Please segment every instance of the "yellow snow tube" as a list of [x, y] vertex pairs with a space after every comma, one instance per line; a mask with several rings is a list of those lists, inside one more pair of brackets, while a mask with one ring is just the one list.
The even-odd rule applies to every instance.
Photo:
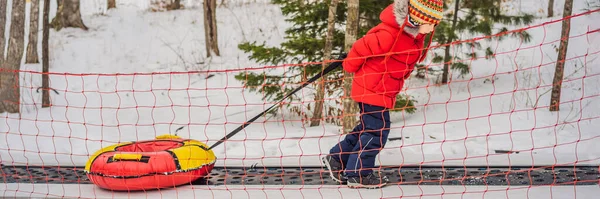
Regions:
[[189, 183], [209, 174], [214, 166], [216, 158], [212, 150], [208, 150], [208, 146], [201, 142], [189, 139], [182, 139], [178, 136], [166, 135], [162, 135], [153, 140], [142, 141], [138, 142], [129, 142], [112, 145], [104, 148], [93, 154], [86, 164], [85, 171], [90, 181], [102, 188], [113, 190], [143, 190], [173, 187]]

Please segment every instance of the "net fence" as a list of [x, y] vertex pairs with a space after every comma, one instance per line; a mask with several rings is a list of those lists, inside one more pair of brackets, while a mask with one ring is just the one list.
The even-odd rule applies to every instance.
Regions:
[[[351, 92], [341, 86], [345, 76], [337, 70], [294, 94], [292, 99], [277, 104], [277, 95], [271, 99], [270, 93], [285, 93], [304, 84], [310, 76], [292, 69], [319, 66], [321, 62], [253, 67], [234, 65], [223, 65], [219, 68], [185, 71], [159, 71], [114, 73], [88, 72], [48, 72], [52, 106], [42, 109], [41, 69], [15, 71], [2, 69], [2, 78], [19, 79], [18, 83], [7, 90], [18, 96], [19, 101], [3, 99], [3, 103], [19, 106], [20, 114], [0, 114], [0, 157], [2, 161], [2, 196], [46, 197], [121, 198], [125, 197], [302, 198], [314, 197], [361, 198], [414, 198], [513, 197], [576, 198], [598, 193], [598, 163], [600, 156], [598, 145], [600, 78], [598, 37], [600, 29], [590, 18], [597, 17], [600, 10], [592, 10], [489, 36], [477, 37], [444, 44], [435, 44], [429, 48], [430, 56], [448, 49], [451, 55], [476, 52], [474, 41], [491, 46], [490, 54], [451, 59], [448, 64], [468, 66], [468, 72], [461, 74], [455, 70], [450, 71], [450, 81], [444, 85], [440, 80], [444, 63], [423, 62], [422, 70], [415, 69], [399, 94], [397, 104], [411, 102], [391, 109], [389, 135], [385, 147], [378, 148], [375, 169], [389, 176], [390, 182], [384, 189], [363, 191], [350, 189], [332, 180], [321, 158], [348, 135], [340, 132], [342, 118], [348, 114], [359, 118], [359, 113], [348, 113], [343, 110], [344, 94]], [[211, 150], [173, 153], [179, 167], [203, 164], [189, 160], [197, 156], [207, 159], [206, 151], [214, 152], [214, 168], [207, 169], [204, 177], [187, 182], [180, 186], [140, 192], [113, 192], [95, 187], [84, 167], [97, 151], [112, 145], [124, 145], [152, 140], [166, 134], [174, 135], [210, 146], [272, 105], [277, 107]], [[138, 157], [113, 156], [98, 162], [106, 164], [98, 167], [110, 170], [109, 164], [123, 164], [113, 168], [130, 168], [128, 172], [155, 171], [145, 182], [170, 181], [155, 176], [165, 162], [156, 151], [163, 151], [160, 144], [138, 145], [135, 153], [148, 152]], [[557, 62], [565, 62], [559, 111], [549, 111], [554, 72]], [[316, 102], [315, 96], [319, 84], [326, 85], [323, 114], [319, 125], [310, 125]], [[570, 37], [562, 39], [556, 31], [567, 18], [572, 24]], [[569, 40], [569, 50], [564, 60], [556, 59], [559, 43]], [[525, 31], [534, 36], [528, 42], [523, 38], [498, 39], [505, 34], [518, 35]], [[185, 180], [194, 175], [179, 168], [180, 177]], [[371, 59], [387, 55], [379, 54], [361, 57]], [[137, 169], [133, 161], [145, 165]], [[150, 161], [142, 162], [146, 154]]]

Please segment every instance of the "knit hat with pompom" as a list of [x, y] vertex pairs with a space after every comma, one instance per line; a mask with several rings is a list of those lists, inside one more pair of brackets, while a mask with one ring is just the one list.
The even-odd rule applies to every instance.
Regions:
[[439, 24], [442, 19], [443, 15], [442, 16], [443, 8], [443, 0], [409, 0], [409, 17], [408, 21], [414, 26], [418, 26], [423, 24], [430, 23], [435, 25]]

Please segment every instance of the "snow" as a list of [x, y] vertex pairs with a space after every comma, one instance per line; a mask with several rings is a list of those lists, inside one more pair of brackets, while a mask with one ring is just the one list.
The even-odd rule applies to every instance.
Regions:
[[176, 189], [163, 189], [159, 191], [135, 192], [112, 192], [100, 189], [93, 185], [63, 185], [51, 184], [47, 185], [17, 184], [7, 184], [7, 190], [4, 195], [10, 197], [45, 198], [197, 198], [201, 197], [222, 198], [284, 198], [288, 199], [303, 198], [338, 198], [342, 199], [365, 198], [410, 198], [429, 199], [438, 198], [451, 199], [478, 198], [495, 199], [518, 198], [590, 198], [600, 193], [600, 189], [596, 186], [538, 186], [534, 187], [514, 186], [415, 186], [400, 186], [392, 185], [380, 190], [352, 189], [335, 186], [245, 186], [183, 186]]
[[[135, 139], [149, 139], [161, 134], [170, 133], [183, 124], [193, 123], [180, 136], [206, 140], [204, 131], [207, 110], [211, 111], [210, 124], [244, 122], [239, 119], [225, 118], [224, 105], [238, 105], [234, 110], [238, 111], [244, 99], [238, 98], [225, 103], [225, 94], [241, 93], [240, 83], [233, 79], [232, 73], [215, 73], [210, 81], [205, 79], [205, 74], [156, 75], [108, 76], [51, 75], [51, 85], [60, 93], [52, 96], [55, 106], [48, 110], [39, 109], [40, 96], [35, 90], [42, 84], [36, 74], [26, 72], [21, 79], [26, 89], [22, 89], [23, 117], [19, 120], [10, 119], [15, 115], [3, 116], [2, 127], [6, 140], [18, 140], [20, 147], [13, 142], [2, 142], [2, 160], [16, 163], [39, 164], [84, 164], [88, 154], [101, 147], [121, 141]], [[101, 73], [105, 74], [124, 73], [146, 73], [176, 71], [219, 70], [232, 69], [225, 67], [250, 66], [245, 55], [237, 50], [237, 44], [248, 39], [267, 41], [267, 44], [274, 45], [280, 42], [275, 37], [281, 38], [286, 26], [281, 15], [277, 7], [258, 4], [236, 8], [235, 12], [225, 7], [219, 14], [219, 28], [232, 31], [223, 31], [219, 37], [223, 58], [205, 59], [202, 14], [195, 10], [187, 10], [158, 13], [141, 11], [135, 6], [120, 5], [119, 9], [109, 11], [107, 16], [97, 15], [85, 15], [84, 20], [91, 30], [87, 32], [68, 28], [57, 33], [53, 31], [50, 43], [52, 48], [51, 71], [58, 73]], [[32, 150], [41, 152], [36, 160], [12, 152], [23, 146], [28, 154]], [[215, 125], [206, 130], [220, 133], [211, 135], [213, 140], [224, 134], [223, 125]], [[25, 64], [22, 69], [26, 71], [37, 71], [42, 67], [38, 64]], [[164, 103], [181, 105], [189, 102], [192, 107], [177, 107], [164, 107]], [[247, 96], [246, 100], [260, 100], [259, 96]], [[15, 130], [29, 133], [14, 137]], [[263, 24], [251, 24], [252, 20], [267, 22]], [[158, 108], [147, 108], [131, 109], [135, 106], [143, 107], [154, 106]], [[144, 133], [135, 136], [135, 127]], [[266, 35], [260, 31], [269, 31], [275, 35]], [[208, 102], [215, 108], [205, 109]], [[224, 89], [222, 84], [228, 84], [232, 88]], [[22, 126], [24, 121], [29, 121], [31, 125]], [[51, 163], [56, 157], [61, 162]], [[91, 131], [98, 132], [93, 135], [86, 133]], [[68, 156], [58, 155], [67, 152]]]
[[[206, 59], [202, 14], [198, 0], [183, 0], [188, 9], [165, 12], [148, 12], [149, 1], [119, 0], [117, 9], [105, 11], [103, 0], [82, 1], [82, 14], [89, 31], [67, 28], [58, 32], [51, 30], [50, 86], [59, 94], [51, 92], [53, 107], [41, 109], [41, 94], [35, 91], [41, 84], [41, 64], [23, 64], [21, 76], [22, 114], [0, 114], [0, 160], [5, 164], [83, 166], [91, 154], [103, 147], [125, 141], [146, 140], [184, 128], [176, 134], [185, 138], [197, 139], [210, 145], [274, 103], [262, 100], [262, 95], [249, 92], [233, 77], [245, 69], [261, 72], [263, 66], [249, 60], [248, 55], [237, 49], [238, 43], [249, 41], [276, 45], [284, 41], [285, 29], [289, 26], [277, 6], [246, 1], [218, 7], [217, 16], [221, 57]], [[392, 113], [392, 128], [390, 138], [403, 137], [401, 141], [389, 141], [378, 157], [378, 165], [506, 165], [599, 165], [600, 153], [596, 129], [600, 128], [600, 101], [599, 32], [586, 33], [600, 28], [598, 13], [573, 18], [569, 48], [565, 70], [566, 81], [563, 85], [561, 112], [548, 112], [550, 93], [560, 35], [561, 23], [552, 23], [527, 29], [533, 35], [531, 43], [523, 43], [518, 39], [484, 42], [498, 53], [496, 59], [467, 61], [473, 72], [462, 79], [454, 73], [452, 85], [436, 86], [433, 79], [423, 80], [412, 77], [406, 84], [406, 92], [418, 100], [416, 114]], [[282, 114], [266, 120], [260, 119], [214, 150], [218, 158], [217, 166], [248, 166], [256, 164], [268, 166], [320, 166], [319, 158], [343, 137], [332, 123], [309, 128], [285, 109]], [[221, 187], [192, 186], [183, 189], [160, 191], [161, 197], [200, 195], [219, 197], [241, 196], [266, 197], [362, 197], [375, 195], [380, 197], [429, 195], [436, 198], [443, 192], [445, 198], [468, 196], [460, 193], [487, 190], [484, 197], [505, 198], [514, 195], [568, 197], [598, 194], [597, 186], [585, 187], [527, 187], [473, 187], [407, 186], [386, 188], [382, 191], [353, 191], [335, 187], [312, 187], [303, 186], [269, 187], [272, 191], [264, 191], [262, 187]], [[12, 196], [14, 190], [27, 197], [32, 192], [53, 197], [148, 197], [143, 193], [135, 194], [106, 192], [89, 185], [51, 185], [5, 184], [5, 196]], [[534, 25], [561, 19], [563, 0], [556, 0], [555, 17], [547, 18], [538, 13]], [[535, 11], [548, 5], [541, 1], [513, 1], [513, 6], [520, 2], [523, 11]], [[313, 101], [312, 90], [308, 87], [298, 94], [307, 102]], [[581, 13], [586, 1], [575, 1], [574, 13]], [[512, 154], [498, 154], [495, 150], [520, 151]], [[71, 189], [80, 190], [76, 192], [62, 191]], [[215, 76], [206, 80], [208, 73]], [[478, 199], [482, 193], [473, 193]], [[539, 95], [538, 106], [534, 106]]]

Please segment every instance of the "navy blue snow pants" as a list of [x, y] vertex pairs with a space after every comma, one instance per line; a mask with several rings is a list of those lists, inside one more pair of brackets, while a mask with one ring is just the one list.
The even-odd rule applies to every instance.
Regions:
[[330, 150], [330, 154], [336, 159], [341, 162], [345, 169], [345, 172], [348, 177], [352, 177], [365, 176], [373, 172], [372, 170], [375, 166], [375, 160], [377, 155], [383, 148], [387, 142], [390, 126], [390, 117], [388, 109], [381, 107], [362, 103], [358, 103], [360, 110], [360, 123], [355, 127], [353, 131], [345, 136], [344, 140], [337, 144]]

